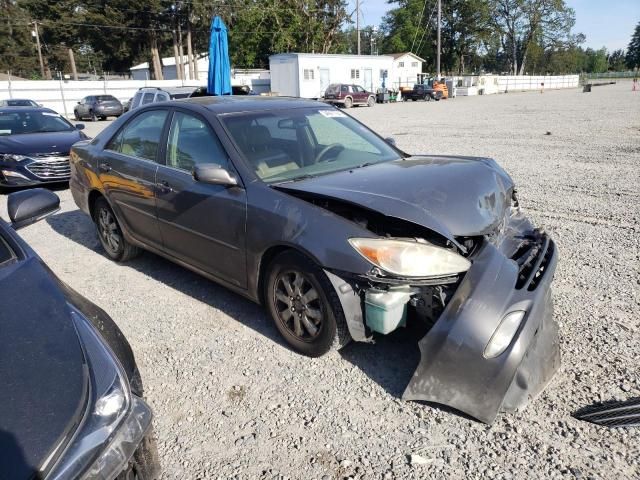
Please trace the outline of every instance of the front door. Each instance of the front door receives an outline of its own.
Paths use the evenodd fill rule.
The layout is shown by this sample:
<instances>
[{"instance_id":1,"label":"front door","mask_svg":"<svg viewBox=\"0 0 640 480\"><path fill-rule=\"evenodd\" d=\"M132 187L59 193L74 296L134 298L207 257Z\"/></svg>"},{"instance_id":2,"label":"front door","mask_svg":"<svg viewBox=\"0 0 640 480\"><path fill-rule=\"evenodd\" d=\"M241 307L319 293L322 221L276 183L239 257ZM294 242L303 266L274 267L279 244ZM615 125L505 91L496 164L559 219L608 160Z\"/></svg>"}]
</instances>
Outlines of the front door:
<instances>
[{"instance_id":1,"label":"front door","mask_svg":"<svg viewBox=\"0 0 640 480\"><path fill-rule=\"evenodd\" d=\"M364 72L364 88L369 92L373 92L372 75L372 69L365 69Z\"/></svg>"},{"instance_id":2,"label":"front door","mask_svg":"<svg viewBox=\"0 0 640 480\"><path fill-rule=\"evenodd\" d=\"M144 111L127 122L105 148L103 156L98 159L97 171L106 195L118 218L130 234L146 244L160 248L162 244L156 217L155 178L158 165L157 160L162 132L169 113L166 109Z\"/></svg>"},{"instance_id":3,"label":"front door","mask_svg":"<svg viewBox=\"0 0 640 480\"><path fill-rule=\"evenodd\" d=\"M193 167L197 164L214 163L233 171L233 167L216 134L204 118L176 109L169 128L164 156L165 164L159 166L156 177L157 213L165 251L172 256L221 279L242 288L246 288L245 232L246 218L246 194L244 188L206 184L195 181L192 174Z\"/></svg>"},{"instance_id":4,"label":"front door","mask_svg":"<svg viewBox=\"0 0 640 480\"><path fill-rule=\"evenodd\" d=\"M327 89L330 84L330 70L328 69L322 69L322 67L319 71L320 81L321 96L324 96Z\"/></svg>"}]
</instances>

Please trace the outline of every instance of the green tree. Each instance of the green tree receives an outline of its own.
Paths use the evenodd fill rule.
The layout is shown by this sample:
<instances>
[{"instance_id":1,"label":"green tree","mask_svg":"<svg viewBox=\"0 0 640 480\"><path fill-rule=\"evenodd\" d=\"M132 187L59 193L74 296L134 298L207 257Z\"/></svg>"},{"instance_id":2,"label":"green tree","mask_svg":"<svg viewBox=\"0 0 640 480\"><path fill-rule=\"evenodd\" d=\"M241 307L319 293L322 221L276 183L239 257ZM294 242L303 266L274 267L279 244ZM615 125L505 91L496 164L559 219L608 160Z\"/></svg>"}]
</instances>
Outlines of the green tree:
<instances>
[{"instance_id":1,"label":"green tree","mask_svg":"<svg viewBox=\"0 0 640 480\"><path fill-rule=\"evenodd\" d=\"M630 42L627 48L627 52L625 58L627 67L630 69L640 68L640 21L636 26Z\"/></svg>"},{"instance_id":2,"label":"green tree","mask_svg":"<svg viewBox=\"0 0 640 480\"><path fill-rule=\"evenodd\" d=\"M626 65L625 64L625 53L623 49L618 49L608 54L608 71L621 71L625 70Z\"/></svg>"}]
</instances>

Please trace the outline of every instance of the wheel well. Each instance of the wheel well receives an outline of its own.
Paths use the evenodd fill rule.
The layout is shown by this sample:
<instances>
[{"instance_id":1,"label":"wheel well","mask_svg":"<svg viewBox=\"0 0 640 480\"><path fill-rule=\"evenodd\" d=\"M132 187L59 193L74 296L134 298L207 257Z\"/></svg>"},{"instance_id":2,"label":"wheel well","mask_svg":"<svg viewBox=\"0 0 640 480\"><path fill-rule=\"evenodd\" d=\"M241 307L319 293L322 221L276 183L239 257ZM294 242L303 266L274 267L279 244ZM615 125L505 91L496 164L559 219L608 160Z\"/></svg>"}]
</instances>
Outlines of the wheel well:
<instances>
[{"instance_id":1,"label":"wheel well","mask_svg":"<svg viewBox=\"0 0 640 480\"><path fill-rule=\"evenodd\" d=\"M303 251L294 247L286 245L277 245L271 247L265 251L260 260L259 275L257 285L259 302L264 305L264 289L267 276L267 268L274 258L275 258L282 253L288 251L293 251L307 258L314 263L318 262Z\"/></svg>"},{"instance_id":2,"label":"wheel well","mask_svg":"<svg viewBox=\"0 0 640 480\"><path fill-rule=\"evenodd\" d=\"M92 190L89 195L88 200L88 205L90 214L93 219L94 213L94 207L97 200L99 198L103 196L98 190Z\"/></svg>"}]
</instances>

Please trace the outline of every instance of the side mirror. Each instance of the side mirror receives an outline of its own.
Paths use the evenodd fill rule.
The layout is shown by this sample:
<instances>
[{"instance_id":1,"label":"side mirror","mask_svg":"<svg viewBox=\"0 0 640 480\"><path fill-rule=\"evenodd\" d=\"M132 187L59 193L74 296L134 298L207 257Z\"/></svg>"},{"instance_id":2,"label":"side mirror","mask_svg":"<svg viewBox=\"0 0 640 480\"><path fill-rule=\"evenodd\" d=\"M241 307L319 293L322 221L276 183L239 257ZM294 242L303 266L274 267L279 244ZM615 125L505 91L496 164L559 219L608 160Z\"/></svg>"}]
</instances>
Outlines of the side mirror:
<instances>
[{"instance_id":1,"label":"side mirror","mask_svg":"<svg viewBox=\"0 0 640 480\"><path fill-rule=\"evenodd\" d=\"M388 137L384 140L389 144L395 147L396 146L396 142L394 138L392 137Z\"/></svg>"},{"instance_id":2,"label":"side mirror","mask_svg":"<svg viewBox=\"0 0 640 480\"><path fill-rule=\"evenodd\" d=\"M79 101L76 103L79 105L82 103Z\"/></svg>"},{"instance_id":3,"label":"side mirror","mask_svg":"<svg viewBox=\"0 0 640 480\"><path fill-rule=\"evenodd\" d=\"M75 124L75 126L76 130L81 130L85 129L85 125L81 123L77 123L79 124Z\"/></svg>"},{"instance_id":4,"label":"side mirror","mask_svg":"<svg viewBox=\"0 0 640 480\"><path fill-rule=\"evenodd\" d=\"M16 230L34 223L59 210L60 206L60 199L56 194L48 190L40 188L20 191L10 194L8 198L7 206L9 217L12 223L12 227Z\"/></svg>"},{"instance_id":5,"label":"side mirror","mask_svg":"<svg viewBox=\"0 0 640 480\"><path fill-rule=\"evenodd\" d=\"M219 164L204 164L196 165L193 170L193 176L196 181L209 184L218 185L222 185L227 187L231 187L239 185L238 180L235 175L218 165Z\"/></svg>"}]
</instances>

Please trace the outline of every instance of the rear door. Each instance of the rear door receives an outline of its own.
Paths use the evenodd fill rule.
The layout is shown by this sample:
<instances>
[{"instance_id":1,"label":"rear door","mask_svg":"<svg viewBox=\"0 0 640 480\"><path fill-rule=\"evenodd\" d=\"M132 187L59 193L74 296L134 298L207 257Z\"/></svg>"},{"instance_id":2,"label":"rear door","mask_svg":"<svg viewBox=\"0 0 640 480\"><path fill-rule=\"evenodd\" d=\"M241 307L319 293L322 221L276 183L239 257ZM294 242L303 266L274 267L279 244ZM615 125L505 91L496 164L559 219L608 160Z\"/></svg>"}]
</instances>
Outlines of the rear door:
<instances>
[{"instance_id":1,"label":"rear door","mask_svg":"<svg viewBox=\"0 0 640 480\"><path fill-rule=\"evenodd\" d=\"M105 193L117 216L129 233L138 240L157 248L161 248L162 244L156 216L155 181L160 149L160 142L169 114L169 110L160 108L141 112L126 123L107 144L98 162L99 177L103 185Z\"/></svg>"},{"instance_id":2,"label":"rear door","mask_svg":"<svg viewBox=\"0 0 640 480\"><path fill-rule=\"evenodd\" d=\"M240 187L229 187L201 183L194 180L192 170L196 164L217 164L236 173L227 154L220 142L215 131L206 119L191 111L175 108L164 144L164 165L159 166L156 177L157 189L157 213L165 251L171 255L195 267L241 288L246 288L245 232L246 220L246 191Z\"/></svg>"}]
</instances>

